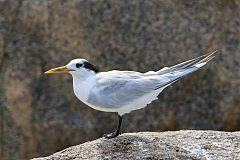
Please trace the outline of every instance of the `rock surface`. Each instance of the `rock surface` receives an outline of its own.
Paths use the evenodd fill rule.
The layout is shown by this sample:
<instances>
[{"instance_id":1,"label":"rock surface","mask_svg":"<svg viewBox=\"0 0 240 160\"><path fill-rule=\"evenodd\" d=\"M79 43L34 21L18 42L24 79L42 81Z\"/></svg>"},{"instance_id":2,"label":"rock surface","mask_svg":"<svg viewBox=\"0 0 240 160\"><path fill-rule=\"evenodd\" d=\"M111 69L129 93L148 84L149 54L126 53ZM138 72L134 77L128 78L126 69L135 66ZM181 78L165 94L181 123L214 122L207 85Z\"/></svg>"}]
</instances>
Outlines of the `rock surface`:
<instances>
[{"instance_id":1,"label":"rock surface","mask_svg":"<svg viewBox=\"0 0 240 160\"><path fill-rule=\"evenodd\" d=\"M117 118L115 114L101 113L89 108L77 100L72 91L72 78L68 75L45 76L43 72L50 68L66 64L70 60L77 57L82 57L87 59L103 71L113 69L146 71L159 69L165 66L169 66L200 55L204 53L218 49L220 53L212 62L201 71L183 79L167 89L159 96L159 100L154 102L144 109L136 111L124 117L122 128L123 132L156 131L188 129L204 129L233 131L240 130L240 79L240 37L239 33L240 15L240 1L236 0L201 0L197 1L131 0L122 1L94 0L0 0L0 144L0 157L5 160L12 159L27 159L31 157L45 156L67 147L101 137L105 133L112 131L116 124Z\"/></svg>"},{"instance_id":2,"label":"rock surface","mask_svg":"<svg viewBox=\"0 0 240 160\"><path fill-rule=\"evenodd\" d=\"M210 160L227 160L240 159L240 132L233 132L207 131L189 131L188 130L184 131L154 132L127 133L115 138L110 140L101 138L93 141L84 143L79 145L68 148L54 154L48 157L40 158L36 158L32 160L57 160L80 159L101 159L107 160L114 159L118 160L127 159L139 159L137 160L154 159L158 160L162 159L166 160L181 159Z\"/></svg>"}]
</instances>

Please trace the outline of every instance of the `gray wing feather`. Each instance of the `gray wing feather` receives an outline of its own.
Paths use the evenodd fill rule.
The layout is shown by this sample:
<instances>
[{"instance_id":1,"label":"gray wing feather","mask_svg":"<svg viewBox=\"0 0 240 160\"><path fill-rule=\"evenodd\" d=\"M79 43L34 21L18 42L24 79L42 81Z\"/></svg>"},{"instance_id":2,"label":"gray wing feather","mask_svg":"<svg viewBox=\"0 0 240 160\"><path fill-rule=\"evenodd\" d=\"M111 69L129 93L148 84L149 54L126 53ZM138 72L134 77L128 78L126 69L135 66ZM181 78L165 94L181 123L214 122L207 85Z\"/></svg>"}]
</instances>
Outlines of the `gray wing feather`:
<instances>
[{"instance_id":1,"label":"gray wing feather","mask_svg":"<svg viewBox=\"0 0 240 160\"><path fill-rule=\"evenodd\" d=\"M198 70L208 62L215 57L214 54L218 51L215 51L210 54L206 54L196 58L184 62L168 68L168 67L163 68L163 69L156 72L159 75L167 76L170 80L169 82L161 84L160 86L155 89L156 90L158 89L169 85L186 76L187 75L192 73Z\"/></svg>"},{"instance_id":2,"label":"gray wing feather","mask_svg":"<svg viewBox=\"0 0 240 160\"><path fill-rule=\"evenodd\" d=\"M192 66L196 64L202 63L206 61L207 63L207 61L212 59L213 57L214 59L214 54L218 51L215 51L210 54L206 54L193 59L189 60L173 66L171 67L166 67L162 70L157 71L157 74L163 74L171 72L182 69L185 69Z\"/></svg>"},{"instance_id":3,"label":"gray wing feather","mask_svg":"<svg viewBox=\"0 0 240 160\"><path fill-rule=\"evenodd\" d=\"M126 75L122 77L116 76L119 78L101 79L98 84L94 86L96 88L93 88L89 95L88 102L94 105L109 108L119 108L124 106L130 103L136 99L148 93L152 92L155 88L161 84L161 83L166 82L170 79L166 78L162 78L160 79L157 77L138 77L138 78L130 76L126 79Z\"/></svg>"}]
</instances>

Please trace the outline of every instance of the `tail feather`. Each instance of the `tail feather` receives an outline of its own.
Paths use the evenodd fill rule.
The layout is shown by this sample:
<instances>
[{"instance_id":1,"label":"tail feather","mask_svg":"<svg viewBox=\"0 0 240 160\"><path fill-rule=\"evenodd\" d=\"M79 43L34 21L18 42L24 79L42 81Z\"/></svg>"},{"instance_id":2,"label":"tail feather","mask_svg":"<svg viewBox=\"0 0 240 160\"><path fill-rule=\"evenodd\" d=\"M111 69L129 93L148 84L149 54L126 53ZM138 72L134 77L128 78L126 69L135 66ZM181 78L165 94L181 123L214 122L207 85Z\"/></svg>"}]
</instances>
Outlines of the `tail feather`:
<instances>
[{"instance_id":1,"label":"tail feather","mask_svg":"<svg viewBox=\"0 0 240 160\"><path fill-rule=\"evenodd\" d=\"M218 51L215 51L210 54L207 54L196 58L176 65L169 68L165 69L161 71L161 70L157 72L160 76L164 76L169 78L170 80L167 82L159 86L154 90L156 90L160 88L166 87L173 83L189 74L190 74L198 70L204 66L205 65L216 56L213 55Z\"/></svg>"},{"instance_id":2,"label":"tail feather","mask_svg":"<svg viewBox=\"0 0 240 160\"><path fill-rule=\"evenodd\" d=\"M161 75L167 73L182 69L187 68L196 64L198 64L206 62L206 63L212 59L213 57L214 59L214 54L218 51L215 51L210 54L206 54L198 57L191 60L186 61L182 63L178 64L168 68L166 67L162 70L157 71L157 74Z\"/></svg>"}]
</instances>

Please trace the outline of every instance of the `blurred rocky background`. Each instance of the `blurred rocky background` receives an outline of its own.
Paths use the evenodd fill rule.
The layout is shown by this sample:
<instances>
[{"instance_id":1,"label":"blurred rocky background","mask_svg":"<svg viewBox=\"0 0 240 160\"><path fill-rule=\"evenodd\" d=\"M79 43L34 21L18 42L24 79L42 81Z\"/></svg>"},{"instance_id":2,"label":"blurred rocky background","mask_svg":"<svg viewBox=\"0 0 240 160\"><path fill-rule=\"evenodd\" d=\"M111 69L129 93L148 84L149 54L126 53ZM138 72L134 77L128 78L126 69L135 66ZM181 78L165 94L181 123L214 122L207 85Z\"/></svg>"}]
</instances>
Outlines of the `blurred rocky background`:
<instances>
[{"instance_id":1,"label":"blurred rocky background","mask_svg":"<svg viewBox=\"0 0 240 160\"><path fill-rule=\"evenodd\" d=\"M87 59L103 71L114 69L127 70L137 70L143 72L151 70L157 70L201 55L217 49L219 53L215 59L202 70L181 80L168 88L159 96L159 100L155 101L146 108L124 116L122 132L155 131L193 129L234 131L240 129L240 23L240 1L236 0L186 0L177 1L151 0L127 0L123 1L107 0L0 0L0 158L5 159L25 159L33 157L45 156L70 146L98 138L114 129L118 120L115 114L95 111L82 103L75 97L72 88L72 80L70 75L61 75L47 76L42 73L48 69L66 64L73 58L82 57Z\"/></svg>"}]
</instances>

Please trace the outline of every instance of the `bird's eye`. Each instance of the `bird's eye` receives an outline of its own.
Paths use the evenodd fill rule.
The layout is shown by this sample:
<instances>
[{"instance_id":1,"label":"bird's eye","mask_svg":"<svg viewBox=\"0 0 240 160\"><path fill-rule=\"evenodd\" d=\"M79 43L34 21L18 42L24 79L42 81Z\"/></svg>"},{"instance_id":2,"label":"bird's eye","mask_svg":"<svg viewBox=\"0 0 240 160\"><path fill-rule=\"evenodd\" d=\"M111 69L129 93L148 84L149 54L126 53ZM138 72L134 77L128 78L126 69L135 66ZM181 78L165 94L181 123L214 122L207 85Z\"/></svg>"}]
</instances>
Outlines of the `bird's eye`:
<instances>
[{"instance_id":1,"label":"bird's eye","mask_svg":"<svg viewBox=\"0 0 240 160\"><path fill-rule=\"evenodd\" d=\"M77 63L76 66L76 68L80 68L83 64L79 63Z\"/></svg>"}]
</instances>

